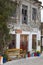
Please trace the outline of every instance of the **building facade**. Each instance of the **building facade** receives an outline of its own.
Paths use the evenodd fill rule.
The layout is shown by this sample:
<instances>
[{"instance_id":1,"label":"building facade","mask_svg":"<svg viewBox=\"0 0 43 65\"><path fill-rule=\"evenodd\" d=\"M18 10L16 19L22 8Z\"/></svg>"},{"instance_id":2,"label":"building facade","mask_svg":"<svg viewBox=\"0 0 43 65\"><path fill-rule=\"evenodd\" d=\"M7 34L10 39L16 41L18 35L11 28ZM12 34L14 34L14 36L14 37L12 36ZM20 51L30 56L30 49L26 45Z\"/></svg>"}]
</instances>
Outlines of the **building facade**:
<instances>
[{"instance_id":1,"label":"building facade","mask_svg":"<svg viewBox=\"0 0 43 65\"><path fill-rule=\"evenodd\" d=\"M37 0L13 0L14 3L16 1L17 2L16 13L13 13L13 14L9 20L8 24L7 22L9 29L10 27L10 33L12 37L12 39L10 43L8 44L10 44L9 47L10 49L11 46L14 48L23 49L23 50L32 51L34 48L34 50L38 49L39 44L40 46L39 42L41 39L40 25L41 21L41 2ZM11 45L11 44L12 42L13 46Z\"/></svg>"}]
</instances>

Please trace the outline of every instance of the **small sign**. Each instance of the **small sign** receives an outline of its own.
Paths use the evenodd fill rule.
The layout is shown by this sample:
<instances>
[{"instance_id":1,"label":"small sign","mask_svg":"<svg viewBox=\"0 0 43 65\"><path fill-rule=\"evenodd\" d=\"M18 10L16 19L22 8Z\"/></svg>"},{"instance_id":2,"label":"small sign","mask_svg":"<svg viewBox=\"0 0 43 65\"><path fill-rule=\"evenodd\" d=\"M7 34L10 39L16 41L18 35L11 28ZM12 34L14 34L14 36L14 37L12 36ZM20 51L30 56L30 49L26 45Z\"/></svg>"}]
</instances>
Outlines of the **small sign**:
<instances>
[{"instance_id":1,"label":"small sign","mask_svg":"<svg viewBox=\"0 0 43 65\"><path fill-rule=\"evenodd\" d=\"M14 31L16 32L14 33L22 33L22 30L18 29Z\"/></svg>"}]
</instances>

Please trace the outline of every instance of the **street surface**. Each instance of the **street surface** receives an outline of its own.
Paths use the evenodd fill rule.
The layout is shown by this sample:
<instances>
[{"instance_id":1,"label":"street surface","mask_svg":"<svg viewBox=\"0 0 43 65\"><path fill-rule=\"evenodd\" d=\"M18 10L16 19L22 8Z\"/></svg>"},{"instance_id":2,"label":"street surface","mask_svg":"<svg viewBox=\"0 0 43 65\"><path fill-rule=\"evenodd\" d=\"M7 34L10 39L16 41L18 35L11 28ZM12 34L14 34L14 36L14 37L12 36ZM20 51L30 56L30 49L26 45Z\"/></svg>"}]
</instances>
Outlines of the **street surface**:
<instances>
[{"instance_id":1,"label":"street surface","mask_svg":"<svg viewBox=\"0 0 43 65\"><path fill-rule=\"evenodd\" d=\"M27 58L16 60L11 61L3 64L4 65L43 65L43 56L39 56L41 57L32 57L34 58L30 57L32 58Z\"/></svg>"}]
</instances>

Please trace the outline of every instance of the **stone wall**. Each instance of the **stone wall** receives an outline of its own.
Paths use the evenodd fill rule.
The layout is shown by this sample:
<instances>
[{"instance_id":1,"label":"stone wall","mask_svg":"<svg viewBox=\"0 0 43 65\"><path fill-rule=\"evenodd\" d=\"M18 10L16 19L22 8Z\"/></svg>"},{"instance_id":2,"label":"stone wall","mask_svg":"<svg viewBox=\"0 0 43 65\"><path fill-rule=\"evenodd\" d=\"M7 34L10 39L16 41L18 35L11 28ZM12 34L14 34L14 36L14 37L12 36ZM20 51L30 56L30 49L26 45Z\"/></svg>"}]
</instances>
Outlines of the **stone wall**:
<instances>
[{"instance_id":1,"label":"stone wall","mask_svg":"<svg viewBox=\"0 0 43 65\"><path fill-rule=\"evenodd\" d=\"M17 0L18 4L17 4L17 11L16 11L16 16L15 19L12 20L10 23L8 22L8 24L12 24L13 26L14 30L15 28L20 28L24 30L31 30L32 28L38 28L39 29L40 26L40 21L41 21L41 12L40 12L41 10L40 10L40 6L37 3L35 4L32 1L29 1L29 0ZM26 25L22 24L22 4L27 5L28 6L28 24L25 24ZM36 21L34 21L32 20L32 7L36 8L37 9L37 18ZM15 21L16 18L16 21ZM37 4L37 5L36 4Z\"/></svg>"}]
</instances>

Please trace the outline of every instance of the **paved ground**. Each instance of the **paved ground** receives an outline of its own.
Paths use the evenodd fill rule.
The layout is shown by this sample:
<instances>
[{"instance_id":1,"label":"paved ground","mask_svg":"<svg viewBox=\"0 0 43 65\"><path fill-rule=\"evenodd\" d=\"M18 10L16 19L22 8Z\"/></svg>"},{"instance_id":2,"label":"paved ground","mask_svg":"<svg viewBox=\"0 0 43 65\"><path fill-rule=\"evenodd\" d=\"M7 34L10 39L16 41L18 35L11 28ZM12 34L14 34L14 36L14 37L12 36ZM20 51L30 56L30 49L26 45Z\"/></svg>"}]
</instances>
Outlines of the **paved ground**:
<instances>
[{"instance_id":1,"label":"paved ground","mask_svg":"<svg viewBox=\"0 0 43 65\"><path fill-rule=\"evenodd\" d=\"M27 58L18 60L14 60L10 62L8 62L2 65L43 65L43 56L40 57L32 58Z\"/></svg>"},{"instance_id":2,"label":"paved ground","mask_svg":"<svg viewBox=\"0 0 43 65\"><path fill-rule=\"evenodd\" d=\"M34 57L22 59L16 60L11 61L3 64L4 65L43 65L43 51L40 57Z\"/></svg>"}]
</instances>

